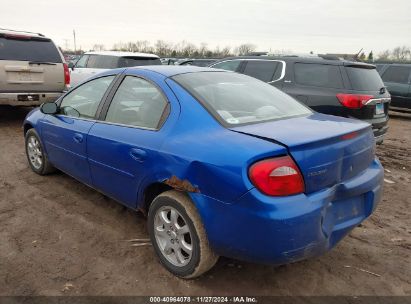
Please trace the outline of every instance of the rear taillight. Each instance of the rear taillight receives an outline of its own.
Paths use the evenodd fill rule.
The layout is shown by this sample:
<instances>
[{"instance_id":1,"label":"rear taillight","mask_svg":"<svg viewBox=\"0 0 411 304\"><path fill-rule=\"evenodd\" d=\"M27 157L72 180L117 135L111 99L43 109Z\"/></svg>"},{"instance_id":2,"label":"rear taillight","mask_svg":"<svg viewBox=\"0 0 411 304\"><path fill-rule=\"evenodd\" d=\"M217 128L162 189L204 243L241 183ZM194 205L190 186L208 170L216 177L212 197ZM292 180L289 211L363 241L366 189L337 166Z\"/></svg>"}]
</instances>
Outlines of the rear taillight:
<instances>
[{"instance_id":1,"label":"rear taillight","mask_svg":"<svg viewBox=\"0 0 411 304\"><path fill-rule=\"evenodd\" d=\"M341 104L346 107L352 109L358 109L362 107L367 104L367 102L371 99L375 97L371 95L349 94L346 94L340 93L342 94L337 94L337 97Z\"/></svg>"},{"instance_id":2,"label":"rear taillight","mask_svg":"<svg viewBox=\"0 0 411 304\"><path fill-rule=\"evenodd\" d=\"M265 194L272 196L285 196L298 194L304 192L304 180L296 164L290 156L279 157L263 160L253 164L249 170L249 176L255 187Z\"/></svg>"},{"instance_id":3,"label":"rear taillight","mask_svg":"<svg viewBox=\"0 0 411 304\"><path fill-rule=\"evenodd\" d=\"M64 81L66 86L69 86L70 84L70 73L67 63L65 63L63 64L64 68Z\"/></svg>"}]
</instances>

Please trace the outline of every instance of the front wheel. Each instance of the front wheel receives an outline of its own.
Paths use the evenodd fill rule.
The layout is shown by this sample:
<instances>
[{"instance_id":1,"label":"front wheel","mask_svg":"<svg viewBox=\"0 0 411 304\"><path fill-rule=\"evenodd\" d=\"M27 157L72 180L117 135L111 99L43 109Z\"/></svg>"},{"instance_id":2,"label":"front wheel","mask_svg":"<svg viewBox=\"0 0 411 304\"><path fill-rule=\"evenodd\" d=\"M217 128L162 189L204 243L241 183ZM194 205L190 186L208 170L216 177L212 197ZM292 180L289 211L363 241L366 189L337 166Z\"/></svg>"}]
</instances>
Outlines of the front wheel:
<instances>
[{"instance_id":1,"label":"front wheel","mask_svg":"<svg viewBox=\"0 0 411 304\"><path fill-rule=\"evenodd\" d=\"M37 133L34 129L29 129L25 136L25 145L27 158L30 166L32 170L36 173L40 175L44 175L53 172L55 169L49 162L46 155L45 155L43 147L41 143L40 138Z\"/></svg>"},{"instance_id":2,"label":"front wheel","mask_svg":"<svg viewBox=\"0 0 411 304\"><path fill-rule=\"evenodd\" d=\"M204 228L199 215L194 205L188 196L184 193L172 190L163 193L156 197L150 207L148 218L148 224L150 236L155 251L164 267L169 271L175 275L187 279L197 277L204 273L214 266L218 259L210 247L208 241Z\"/></svg>"}]
</instances>

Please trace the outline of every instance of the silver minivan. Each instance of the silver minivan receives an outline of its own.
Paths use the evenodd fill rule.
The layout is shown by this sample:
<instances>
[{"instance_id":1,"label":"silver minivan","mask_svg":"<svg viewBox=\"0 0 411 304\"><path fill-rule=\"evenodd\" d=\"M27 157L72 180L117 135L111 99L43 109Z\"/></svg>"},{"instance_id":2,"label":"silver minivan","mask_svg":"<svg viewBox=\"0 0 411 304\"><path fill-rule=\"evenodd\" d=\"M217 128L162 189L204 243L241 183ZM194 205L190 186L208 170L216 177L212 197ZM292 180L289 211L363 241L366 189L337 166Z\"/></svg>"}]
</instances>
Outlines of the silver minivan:
<instances>
[{"instance_id":1,"label":"silver minivan","mask_svg":"<svg viewBox=\"0 0 411 304\"><path fill-rule=\"evenodd\" d=\"M56 100L63 92L69 88L70 82L70 75L68 67L60 51L51 39L47 38L43 35L34 33L0 29L0 105L25 106L34 106L39 105L44 102L50 102Z\"/></svg>"}]
</instances>

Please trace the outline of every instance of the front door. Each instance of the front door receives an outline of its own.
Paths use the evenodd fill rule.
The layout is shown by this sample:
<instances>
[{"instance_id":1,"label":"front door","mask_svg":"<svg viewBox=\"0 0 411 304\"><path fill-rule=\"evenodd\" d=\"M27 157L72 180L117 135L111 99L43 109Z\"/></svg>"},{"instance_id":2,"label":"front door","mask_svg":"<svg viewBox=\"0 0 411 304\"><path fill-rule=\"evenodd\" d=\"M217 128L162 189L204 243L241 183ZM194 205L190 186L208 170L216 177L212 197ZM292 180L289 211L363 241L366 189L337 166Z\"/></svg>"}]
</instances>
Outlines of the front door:
<instances>
[{"instance_id":1,"label":"front door","mask_svg":"<svg viewBox=\"0 0 411 304\"><path fill-rule=\"evenodd\" d=\"M91 185L91 179L89 167L87 159L87 136L91 128L95 122L95 116L99 105L110 84L113 80L115 76L106 76L87 82L66 95L61 101L60 106L60 112L55 115L47 115L40 121L40 126L45 147L50 162L55 166L68 174L85 183Z\"/></svg>"}]
</instances>

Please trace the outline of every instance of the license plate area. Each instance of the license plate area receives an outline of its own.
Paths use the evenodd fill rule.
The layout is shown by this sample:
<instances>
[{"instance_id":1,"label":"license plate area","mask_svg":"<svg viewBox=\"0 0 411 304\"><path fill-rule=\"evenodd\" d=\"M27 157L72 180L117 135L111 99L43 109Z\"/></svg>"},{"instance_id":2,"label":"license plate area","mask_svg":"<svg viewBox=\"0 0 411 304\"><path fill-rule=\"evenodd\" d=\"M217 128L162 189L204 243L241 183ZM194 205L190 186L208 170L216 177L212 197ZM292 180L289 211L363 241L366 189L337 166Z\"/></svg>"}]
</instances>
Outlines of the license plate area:
<instances>
[{"instance_id":1,"label":"license plate area","mask_svg":"<svg viewBox=\"0 0 411 304\"><path fill-rule=\"evenodd\" d=\"M18 95L17 97L19 102L20 101L39 101L39 99L40 99L38 94L26 94L24 95Z\"/></svg>"},{"instance_id":2,"label":"license plate area","mask_svg":"<svg viewBox=\"0 0 411 304\"><path fill-rule=\"evenodd\" d=\"M375 109L375 114L378 115L384 114L384 103L377 103Z\"/></svg>"}]
</instances>

